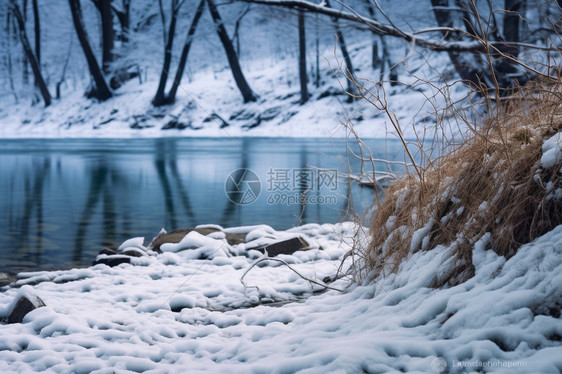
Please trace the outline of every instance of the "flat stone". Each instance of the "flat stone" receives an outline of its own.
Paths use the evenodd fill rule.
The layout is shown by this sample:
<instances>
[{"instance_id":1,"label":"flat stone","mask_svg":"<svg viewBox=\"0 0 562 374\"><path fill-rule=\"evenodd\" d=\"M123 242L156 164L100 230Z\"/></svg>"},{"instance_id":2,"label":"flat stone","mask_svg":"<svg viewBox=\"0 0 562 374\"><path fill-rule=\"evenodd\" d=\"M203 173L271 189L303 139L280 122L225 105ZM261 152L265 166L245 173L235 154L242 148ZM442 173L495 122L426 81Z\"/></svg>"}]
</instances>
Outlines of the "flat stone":
<instances>
[{"instance_id":1,"label":"flat stone","mask_svg":"<svg viewBox=\"0 0 562 374\"><path fill-rule=\"evenodd\" d=\"M300 237L295 237L288 239L279 241L271 243L261 246L253 248L247 248L247 250L257 250L263 253L267 252L268 256L272 257L276 256L280 254L285 254L289 255L296 252L310 249L310 245L304 238Z\"/></svg>"}]
</instances>

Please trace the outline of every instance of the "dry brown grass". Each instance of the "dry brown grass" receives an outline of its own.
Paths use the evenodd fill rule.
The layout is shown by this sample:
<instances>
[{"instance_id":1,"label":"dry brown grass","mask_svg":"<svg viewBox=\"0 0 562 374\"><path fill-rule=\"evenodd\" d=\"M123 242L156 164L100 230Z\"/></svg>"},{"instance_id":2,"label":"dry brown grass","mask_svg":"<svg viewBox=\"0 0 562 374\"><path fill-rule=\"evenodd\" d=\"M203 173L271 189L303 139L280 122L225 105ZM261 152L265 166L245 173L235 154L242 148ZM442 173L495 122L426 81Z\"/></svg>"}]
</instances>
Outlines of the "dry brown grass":
<instances>
[{"instance_id":1,"label":"dry brown grass","mask_svg":"<svg viewBox=\"0 0 562 374\"><path fill-rule=\"evenodd\" d=\"M397 270L404 258L419 250L430 250L439 245L455 245L456 267L440 275L433 286L437 287L461 283L473 275L472 250L474 243L486 233L491 233L490 247L498 254L509 258L514 255L518 248L562 223L562 200L551 192L562 187L561 162L552 168L541 168L542 144L544 140L562 130L562 83L533 82L496 106L496 113L485 120L472 138L438 161L434 166L421 171L421 175L412 174L397 182L387 190L385 199L376 212L371 229L372 241L364 254L364 268L360 272L373 280Z\"/></svg>"}]
</instances>

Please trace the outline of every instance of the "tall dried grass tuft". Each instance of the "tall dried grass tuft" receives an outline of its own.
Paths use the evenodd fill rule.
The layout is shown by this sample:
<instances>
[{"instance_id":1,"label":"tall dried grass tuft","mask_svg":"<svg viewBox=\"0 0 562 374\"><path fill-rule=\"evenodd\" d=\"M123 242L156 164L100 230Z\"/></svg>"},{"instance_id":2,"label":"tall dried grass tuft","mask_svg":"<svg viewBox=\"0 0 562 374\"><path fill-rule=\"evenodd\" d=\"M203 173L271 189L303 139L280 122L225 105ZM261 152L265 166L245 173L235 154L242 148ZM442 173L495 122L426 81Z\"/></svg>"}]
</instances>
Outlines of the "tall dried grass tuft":
<instances>
[{"instance_id":1,"label":"tall dried grass tuft","mask_svg":"<svg viewBox=\"0 0 562 374\"><path fill-rule=\"evenodd\" d=\"M407 176L390 187L374 217L371 229L372 241L364 253L362 274L367 274L370 281L396 271L403 260L414 252L430 250L440 245L453 246L456 259L454 267L439 275L434 287L458 284L473 276L472 251L474 243L490 232L490 239L486 247L507 258L514 255L518 248L562 223L562 161L549 168L542 167L541 161L543 141L562 130L562 83L537 80L520 89L518 93L504 99L495 106L495 114L487 118L471 138L429 167Z\"/></svg>"}]
</instances>

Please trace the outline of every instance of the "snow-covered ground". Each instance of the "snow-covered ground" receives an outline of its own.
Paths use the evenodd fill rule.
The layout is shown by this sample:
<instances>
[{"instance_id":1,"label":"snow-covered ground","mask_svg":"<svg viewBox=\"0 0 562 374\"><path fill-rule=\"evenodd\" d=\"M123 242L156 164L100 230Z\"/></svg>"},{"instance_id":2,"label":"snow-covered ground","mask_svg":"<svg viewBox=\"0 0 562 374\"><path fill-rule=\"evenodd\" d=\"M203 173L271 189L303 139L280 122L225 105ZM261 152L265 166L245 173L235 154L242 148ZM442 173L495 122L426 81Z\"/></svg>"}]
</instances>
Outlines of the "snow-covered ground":
<instances>
[{"instance_id":1,"label":"snow-covered ground","mask_svg":"<svg viewBox=\"0 0 562 374\"><path fill-rule=\"evenodd\" d=\"M47 305L29 313L21 324L0 325L0 372L67 372L78 373L141 372L316 373L451 372L559 373L562 369L562 321L560 317L562 294L562 225L523 247L508 261L491 251L485 237L475 244L473 257L476 273L472 279L453 288L433 289L428 287L451 259L451 248L439 247L431 251L417 253L401 265L399 272L374 285L358 285L343 277L330 284L330 291L295 274L320 281L335 276L343 256L356 243L358 227L348 222L335 225L307 225L284 232L276 232L266 226L243 228L249 240L300 235L307 237L314 249L278 257L292 267L274 261L250 267L259 257L259 253L246 250L246 244L228 247L220 236L203 240L195 236L183 242L187 247L199 242L199 248L180 251L180 246L169 245L161 255L133 259L133 264L123 264L113 268L99 265L86 269L21 274L16 286L0 294L0 312L5 312L18 294L32 294L40 297ZM123 247L140 246L140 239L126 242ZM209 259L196 259L205 253Z\"/></svg>"}]
</instances>

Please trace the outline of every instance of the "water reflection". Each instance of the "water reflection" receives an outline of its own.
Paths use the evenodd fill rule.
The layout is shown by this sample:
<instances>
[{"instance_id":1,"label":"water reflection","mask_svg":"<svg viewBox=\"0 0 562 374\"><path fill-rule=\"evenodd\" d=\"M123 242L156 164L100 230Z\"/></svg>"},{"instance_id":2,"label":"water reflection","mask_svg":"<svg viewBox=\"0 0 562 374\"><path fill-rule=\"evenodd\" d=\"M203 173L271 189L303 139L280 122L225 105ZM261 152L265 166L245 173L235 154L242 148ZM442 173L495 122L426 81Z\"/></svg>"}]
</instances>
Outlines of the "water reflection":
<instances>
[{"instance_id":1,"label":"water reflection","mask_svg":"<svg viewBox=\"0 0 562 374\"><path fill-rule=\"evenodd\" d=\"M129 182L120 176L119 170L113 167L106 155L100 155L97 164L87 165L84 177L89 179L85 203L77 223L77 229L73 246L72 265L79 266L82 264L83 252L85 248L85 241L88 229L92 227L97 214L101 212L101 245L112 246L116 244L116 222L118 218L115 209L115 199L114 194L118 192L117 187L126 188Z\"/></svg>"},{"instance_id":2,"label":"water reflection","mask_svg":"<svg viewBox=\"0 0 562 374\"><path fill-rule=\"evenodd\" d=\"M243 207L239 204L235 204L231 199L226 199L223 211L222 216L219 222L222 222L224 227L231 226L235 226L235 224L230 224L231 222L235 222L238 220L242 221L237 213L240 213L239 208ZM237 155L240 161L236 166L232 168L232 171L240 169L249 169L249 164L248 160L250 152L248 146L249 148L249 140L245 138L241 140L240 147L239 151L232 154L232 158L236 158Z\"/></svg>"},{"instance_id":3,"label":"water reflection","mask_svg":"<svg viewBox=\"0 0 562 374\"><path fill-rule=\"evenodd\" d=\"M301 173L322 170L331 170L360 172L361 162L349 158L345 140L315 139L279 139L257 138L233 139L162 139L110 140L90 139L44 140L0 140L0 153L0 235L3 245L0 251L0 271L14 271L87 266L102 246L115 246L125 239L135 236L144 236L148 240L162 228L170 229L212 223L227 227L266 223L278 230L310 222L336 222L367 210L373 201L373 191L339 177L336 189L319 188L318 182ZM240 168L249 168L257 173L262 183L262 193L254 203L246 205L235 204L226 197L224 183L230 172ZM292 181L286 195L295 201L274 201L268 174L273 170L284 171L294 177L300 169L302 178ZM398 143L373 140L368 144L372 152L382 148L375 157L403 160ZM376 164L377 169L401 172L399 165ZM317 203L326 196L334 198Z\"/></svg>"}]
</instances>

